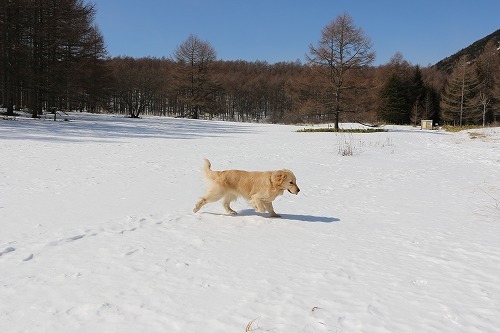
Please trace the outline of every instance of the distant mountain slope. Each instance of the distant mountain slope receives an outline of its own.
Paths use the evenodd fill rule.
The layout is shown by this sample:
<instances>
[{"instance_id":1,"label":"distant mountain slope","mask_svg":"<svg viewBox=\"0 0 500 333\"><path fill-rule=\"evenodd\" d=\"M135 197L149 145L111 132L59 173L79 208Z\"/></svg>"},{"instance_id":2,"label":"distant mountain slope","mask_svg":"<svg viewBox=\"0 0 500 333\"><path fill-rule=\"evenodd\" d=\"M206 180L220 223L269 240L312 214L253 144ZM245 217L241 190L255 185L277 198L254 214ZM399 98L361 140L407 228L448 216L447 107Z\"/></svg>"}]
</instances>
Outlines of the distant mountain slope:
<instances>
[{"instance_id":1,"label":"distant mountain slope","mask_svg":"<svg viewBox=\"0 0 500 333\"><path fill-rule=\"evenodd\" d=\"M484 47L490 40L493 40L500 44L500 28L491 34L475 42L469 46L446 58L436 63L436 64L432 66L442 71L451 72L454 64L460 57L464 55L468 55L472 59L476 59L481 53Z\"/></svg>"}]
</instances>

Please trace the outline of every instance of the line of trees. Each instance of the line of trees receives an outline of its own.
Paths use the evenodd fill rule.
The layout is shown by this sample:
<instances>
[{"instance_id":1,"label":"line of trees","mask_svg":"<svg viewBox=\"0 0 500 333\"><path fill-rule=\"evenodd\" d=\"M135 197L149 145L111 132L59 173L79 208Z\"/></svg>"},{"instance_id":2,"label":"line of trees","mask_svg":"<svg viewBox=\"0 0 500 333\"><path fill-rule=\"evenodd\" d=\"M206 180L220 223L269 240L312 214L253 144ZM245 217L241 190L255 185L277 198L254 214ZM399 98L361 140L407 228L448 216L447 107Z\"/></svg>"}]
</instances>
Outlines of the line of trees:
<instances>
[{"instance_id":1,"label":"line of trees","mask_svg":"<svg viewBox=\"0 0 500 333\"><path fill-rule=\"evenodd\" d=\"M425 83L422 69L418 66L412 66L404 59L401 53L396 53L391 59L387 65L383 66L385 79L382 85L378 91L378 102L377 109L379 118L387 122L397 124L410 124L417 125L421 119L432 119L434 123L440 122L439 95L435 88L430 85Z\"/></svg>"},{"instance_id":2,"label":"line of trees","mask_svg":"<svg viewBox=\"0 0 500 333\"><path fill-rule=\"evenodd\" d=\"M42 113L57 110L78 110L119 113L136 118L143 114L242 121L297 122L334 122L337 128L340 121L383 122L402 124L418 124L421 119L431 119L435 122L464 123L486 123L496 121L499 113L500 57L496 44L490 43L477 61L460 60L451 73L410 65L399 52L385 65L375 67L371 65L375 57L370 40L346 12L324 27L317 45L310 44L307 63L293 62L276 63L217 60L216 50L209 43L192 34L176 49L170 58L153 58L107 57L103 38L93 22L95 9L81 0L0 0L0 43L3 47L0 55L1 95L0 105L7 109L7 114L12 115L16 109L28 109L35 118Z\"/></svg>"},{"instance_id":3,"label":"line of trees","mask_svg":"<svg viewBox=\"0 0 500 333\"><path fill-rule=\"evenodd\" d=\"M441 96L441 107L444 121L458 125L482 123L483 127L488 122L495 121L499 114L500 100L500 57L498 44L491 41L485 47L479 58L473 61L466 56L461 56L456 63L451 73L448 77Z\"/></svg>"},{"instance_id":4,"label":"line of trees","mask_svg":"<svg viewBox=\"0 0 500 333\"><path fill-rule=\"evenodd\" d=\"M106 52L102 35L93 23L95 11L92 5L86 4L81 0L0 0L0 43L1 47L0 62L1 88L1 103L7 110L8 115L14 114L14 106L29 109L35 118L44 110L65 109L75 109L85 105L95 107L100 99L105 98L107 74L105 61Z\"/></svg>"}]
</instances>

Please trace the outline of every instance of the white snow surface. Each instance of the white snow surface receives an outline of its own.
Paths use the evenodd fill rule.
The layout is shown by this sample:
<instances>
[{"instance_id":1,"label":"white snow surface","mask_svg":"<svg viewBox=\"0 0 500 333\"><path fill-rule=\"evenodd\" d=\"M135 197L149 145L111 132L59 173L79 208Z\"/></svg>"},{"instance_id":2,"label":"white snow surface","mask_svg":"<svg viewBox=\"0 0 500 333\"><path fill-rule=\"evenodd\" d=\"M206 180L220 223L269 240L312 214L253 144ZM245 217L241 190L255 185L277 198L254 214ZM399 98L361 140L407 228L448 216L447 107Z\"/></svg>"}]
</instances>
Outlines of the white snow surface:
<instances>
[{"instance_id":1,"label":"white snow surface","mask_svg":"<svg viewBox=\"0 0 500 333\"><path fill-rule=\"evenodd\" d=\"M150 117L131 119L116 116L73 113L68 123L22 119L0 121L0 332L400 332L500 332L500 127L471 131L481 135L420 130L412 127L385 126L389 132L368 134L298 133L299 126L252 124ZM273 203L281 219L257 213L242 199L232 205L240 214L228 217L220 203L207 204L196 214L191 210L207 188L202 176L203 157L211 160L213 170L232 169L261 170L292 169L302 191L296 196L287 192ZM354 149L354 156L343 156L337 152L346 139Z\"/></svg>"}]
</instances>

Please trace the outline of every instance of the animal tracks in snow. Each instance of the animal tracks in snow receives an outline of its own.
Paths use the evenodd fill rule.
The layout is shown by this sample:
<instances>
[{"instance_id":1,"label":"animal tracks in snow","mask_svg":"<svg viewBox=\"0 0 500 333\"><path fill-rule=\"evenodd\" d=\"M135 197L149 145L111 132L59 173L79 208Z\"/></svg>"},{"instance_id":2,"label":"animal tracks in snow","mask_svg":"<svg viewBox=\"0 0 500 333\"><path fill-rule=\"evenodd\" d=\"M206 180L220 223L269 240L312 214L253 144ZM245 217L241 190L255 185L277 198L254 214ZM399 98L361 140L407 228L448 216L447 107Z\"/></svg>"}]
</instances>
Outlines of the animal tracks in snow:
<instances>
[{"instance_id":1,"label":"animal tracks in snow","mask_svg":"<svg viewBox=\"0 0 500 333\"><path fill-rule=\"evenodd\" d=\"M4 250L0 251L0 256L1 256L8 253L15 251L15 248L8 246L10 247L6 247Z\"/></svg>"},{"instance_id":2,"label":"animal tracks in snow","mask_svg":"<svg viewBox=\"0 0 500 333\"><path fill-rule=\"evenodd\" d=\"M0 257L1 257L5 254L7 254L16 251L16 249L14 247L10 246L8 247L7 247L1 251L0 252ZM24 261L28 261L32 259L33 259L34 255L33 254L29 254L28 256L21 260Z\"/></svg>"},{"instance_id":3,"label":"animal tracks in snow","mask_svg":"<svg viewBox=\"0 0 500 333\"><path fill-rule=\"evenodd\" d=\"M67 238L61 239L60 240L49 243L50 246L56 246L61 244L62 243L66 243L71 242L82 239L83 238L87 235L84 234L81 234L73 236Z\"/></svg>"},{"instance_id":4,"label":"animal tracks in snow","mask_svg":"<svg viewBox=\"0 0 500 333\"><path fill-rule=\"evenodd\" d=\"M48 255L53 256L57 250L64 258L66 246L86 247L81 251L90 252L97 249L105 253L107 248L112 255L118 255L119 249L115 249L115 242L109 239L115 237L131 237L131 244L124 249L122 243L121 255L125 257L130 257L145 250L147 244L142 244L144 239L152 236L137 235L137 237L133 236L133 233L146 232L158 236L158 229L165 229L165 222L174 222L180 219L169 215L161 217L151 216L147 217L142 217L128 216L119 220L115 220L104 223L96 228L90 228L84 231L77 232L73 231L63 232L59 231L57 235L37 234L27 238L25 237L23 244L19 244L15 247L6 245L14 243L9 241L2 249L0 244L0 258L12 252L16 251L18 254L14 256L9 256L11 260L19 260L23 262L29 262L39 257ZM190 241L192 246L197 246L202 245L202 241L198 239L194 239ZM65 233L71 236L64 236ZM50 241L51 238L56 240Z\"/></svg>"}]
</instances>

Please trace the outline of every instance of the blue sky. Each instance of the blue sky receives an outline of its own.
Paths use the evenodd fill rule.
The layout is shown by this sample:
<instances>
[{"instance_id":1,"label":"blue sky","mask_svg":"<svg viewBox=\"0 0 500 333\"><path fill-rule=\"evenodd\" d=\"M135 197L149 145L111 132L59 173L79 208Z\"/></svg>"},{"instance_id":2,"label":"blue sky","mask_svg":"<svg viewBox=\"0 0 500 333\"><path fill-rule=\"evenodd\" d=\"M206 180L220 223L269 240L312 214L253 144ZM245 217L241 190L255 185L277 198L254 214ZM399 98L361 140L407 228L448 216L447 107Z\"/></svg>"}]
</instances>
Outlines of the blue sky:
<instances>
[{"instance_id":1,"label":"blue sky","mask_svg":"<svg viewBox=\"0 0 500 333\"><path fill-rule=\"evenodd\" d=\"M371 38L377 56L374 65L387 63L396 52L401 52L406 60L415 65L427 66L441 60L500 28L500 1L496 0L398 0L288 0L84 0L95 5L97 10L96 21L104 37L110 56L155 57L170 57L177 46L184 42L190 34L196 34L201 39L210 43L216 49L218 59L229 60L266 61L270 63L299 60L305 63L305 56L311 43L315 45L319 39L322 28L344 12L348 12L352 16L356 26L362 28L367 36Z\"/></svg>"}]
</instances>

